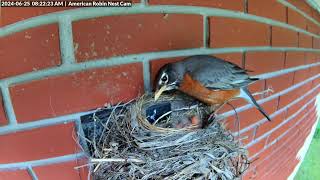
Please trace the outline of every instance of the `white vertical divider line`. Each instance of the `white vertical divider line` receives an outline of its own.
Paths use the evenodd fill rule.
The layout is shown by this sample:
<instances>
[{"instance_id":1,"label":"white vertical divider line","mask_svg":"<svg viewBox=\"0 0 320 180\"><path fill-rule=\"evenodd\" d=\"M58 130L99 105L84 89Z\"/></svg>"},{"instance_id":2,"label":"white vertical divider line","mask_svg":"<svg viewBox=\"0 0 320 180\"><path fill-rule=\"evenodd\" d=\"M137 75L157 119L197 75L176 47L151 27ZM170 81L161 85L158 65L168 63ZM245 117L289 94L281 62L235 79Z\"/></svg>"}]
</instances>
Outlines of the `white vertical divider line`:
<instances>
[{"instance_id":1,"label":"white vertical divider line","mask_svg":"<svg viewBox=\"0 0 320 180\"><path fill-rule=\"evenodd\" d=\"M141 5L143 6L147 6L148 4L148 0L141 0Z\"/></svg>"},{"instance_id":2,"label":"white vertical divider line","mask_svg":"<svg viewBox=\"0 0 320 180\"><path fill-rule=\"evenodd\" d=\"M209 19L209 17L207 15L203 15L203 46L204 48L208 48L210 45L209 46L210 41L209 43L210 39L209 40L210 36L209 38L210 35L210 29L209 29L210 27L209 22L210 24Z\"/></svg>"},{"instance_id":3,"label":"white vertical divider line","mask_svg":"<svg viewBox=\"0 0 320 180\"><path fill-rule=\"evenodd\" d=\"M150 63L149 63L150 61L146 59L144 59L143 62L143 74L144 86L145 92L151 92L152 90L151 86L150 71Z\"/></svg>"},{"instance_id":4,"label":"white vertical divider line","mask_svg":"<svg viewBox=\"0 0 320 180\"><path fill-rule=\"evenodd\" d=\"M313 126L312 127L310 134L309 134L300 150L298 152L295 158L299 160L299 162L296 166L293 171L288 178L288 180L293 180L299 169L306 155L311 144L312 140L317 128L317 126L319 122L320 104L320 94L318 94L316 98L316 102L315 104L317 113L315 117L317 119Z\"/></svg>"},{"instance_id":5,"label":"white vertical divider line","mask_svg":"<svg viewBox=\"0 0 320 180\"><path fill-rule=\"evenodd\" d=\"M305 18L311 21L318 26L318 28L320 27L320 23L301 10L285 0L277 0L277 1L285 6L286 6L291 9L299 13L300 14Z\"/></svg>"},{"instance_id":6,"label":"white vertical divider line","mask_svg":"<svg viewBox=\"0 0 320 180\"><path fill-rule=\"evenodd\" d=\"M32 178L32 180L38 180L38 178L36 174L33 170L31 166L30 165L27 169L27 170L29 174Z\"/></svg>"},{"instance_id":7,"label":"white vertical divider line","mask_svg":"<svg viewBox=\"0 0 320 180\"><path fill-rule=\"evenodd\" d=\"M73 43L72 22L69 16L60 16L59 19L59 30L60 48L62 62L62 66L63 65L71 64L75 62L74 48Z\"/></svg>"},{"instance_id":8,"label":"white vertical divider line","mask_svg":"<svg viewBox=\"0 0 320 180\"><path fill-rule=\"evenodd\" d=\"M5 84L0 84L0 86L2 94L3 103L5 111L6 116L9 122L9 125L16 125L17 123L17 122L14 110L11 99L9 89L8 84L4 83Z\"/></svg>"}]
</instances>

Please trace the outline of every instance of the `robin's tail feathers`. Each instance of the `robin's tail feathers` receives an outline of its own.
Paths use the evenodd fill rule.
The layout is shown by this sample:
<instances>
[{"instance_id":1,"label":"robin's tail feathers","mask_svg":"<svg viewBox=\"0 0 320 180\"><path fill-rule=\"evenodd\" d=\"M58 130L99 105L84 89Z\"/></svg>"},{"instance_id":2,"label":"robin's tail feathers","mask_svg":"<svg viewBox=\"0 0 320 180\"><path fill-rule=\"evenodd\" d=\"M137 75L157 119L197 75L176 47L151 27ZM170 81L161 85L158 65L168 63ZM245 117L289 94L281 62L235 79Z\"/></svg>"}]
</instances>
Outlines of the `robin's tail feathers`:
<instances>
[{"instance_id":1,"label":"robin's tail feathers","mask_svg":"<svg viewBox=\"0 0 320 180\"><path fill-rule=\"evenodd\" d=\"M270 122L271 120L270 118L264 110L256 101L249 91L246 87L242 87L241 89L240 87L240 93L239 97L243 98L244 99L255 106Z\"/></svg>"}]
</instances>

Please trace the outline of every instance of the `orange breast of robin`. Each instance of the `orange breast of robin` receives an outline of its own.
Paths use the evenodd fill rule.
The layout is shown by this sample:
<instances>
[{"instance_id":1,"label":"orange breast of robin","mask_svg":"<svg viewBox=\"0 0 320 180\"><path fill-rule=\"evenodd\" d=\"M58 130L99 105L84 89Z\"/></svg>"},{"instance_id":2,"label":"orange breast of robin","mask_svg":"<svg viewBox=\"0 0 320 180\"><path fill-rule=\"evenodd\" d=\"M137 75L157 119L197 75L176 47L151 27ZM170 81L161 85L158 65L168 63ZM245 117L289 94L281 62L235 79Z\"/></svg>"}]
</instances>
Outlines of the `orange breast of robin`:
<instances>
[{"instance_id":1,"label":"orange breast of robin","mask_svg":"<svg viewBox=\"0 0 320 180\"><path fill-rule=\"evenodd\" d=\"M213 105L214 104L222 104L227 101L239 95L240 91L240 89L222 90L212 90L205 87L199 82L195 80L192 79L190 75L186 74L185 74L182 82L180 85L179 90L207 104Z\"/></svg>"}]
</instances>

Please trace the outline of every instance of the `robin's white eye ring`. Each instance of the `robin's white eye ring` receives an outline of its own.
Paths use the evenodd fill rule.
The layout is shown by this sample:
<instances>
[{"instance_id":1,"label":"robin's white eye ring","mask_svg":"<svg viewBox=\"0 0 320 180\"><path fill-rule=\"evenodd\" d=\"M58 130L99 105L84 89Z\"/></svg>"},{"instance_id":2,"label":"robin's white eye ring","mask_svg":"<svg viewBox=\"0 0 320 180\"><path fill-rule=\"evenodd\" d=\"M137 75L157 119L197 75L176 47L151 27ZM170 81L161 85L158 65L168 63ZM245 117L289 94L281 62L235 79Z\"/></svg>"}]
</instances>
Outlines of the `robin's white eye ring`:
<instances>
[{"instance_id":1,"label":"robin's white eye ring","mask_svg":"<svg viewBox=\"0 0 320 180\"><path fill-rule=\"evenodd\" d=\"M168 74L164 73L161 77L161 82L166 83L168 82Z\"/></svg>"},{"instance_id":2,"label":"robin's white eye ring","mask_svg":"<svg viewBox=\"0 0 320 180\"><path fill-rule=\"evenodd\" d=\"M163 76L161 79L161 81L166 82L168 80L167 76Z\"/></svg>"}]
</instances>

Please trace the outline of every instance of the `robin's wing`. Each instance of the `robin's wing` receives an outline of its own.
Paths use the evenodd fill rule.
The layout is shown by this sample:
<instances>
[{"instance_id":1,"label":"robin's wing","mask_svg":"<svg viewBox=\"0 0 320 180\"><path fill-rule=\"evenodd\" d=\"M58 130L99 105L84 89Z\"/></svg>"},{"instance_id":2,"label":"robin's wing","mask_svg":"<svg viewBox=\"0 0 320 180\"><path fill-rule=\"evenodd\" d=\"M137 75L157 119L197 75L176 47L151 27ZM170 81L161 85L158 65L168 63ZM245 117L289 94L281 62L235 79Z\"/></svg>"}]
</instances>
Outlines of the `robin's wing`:
<instances>
[{"instance_id":1,"label":"robin's wing","mask_svg":"<svg viewBox=\"0 0 320 180\"><path fill-rule=\"evenodd\" d=\"M259 79L254 78L250 78L245 69L243 69L236 65L232 63L225 61L216 61L212 63L208 63L204 66L201 66L201 68L193 69L193 71L189 71L189 73L193 79L198 81L204 86L211 89L231 89L243 87L248 85Z\"/></svg>"}]
</instances>

